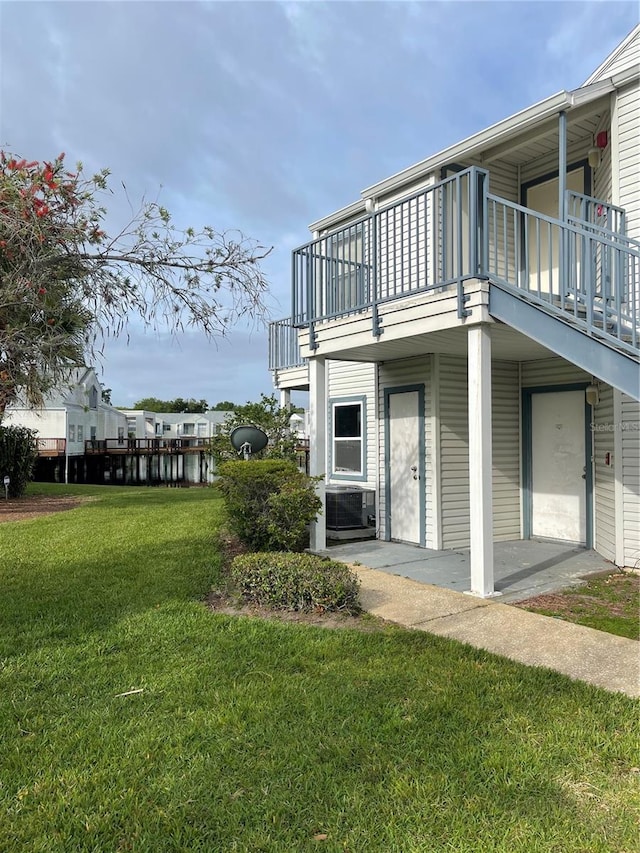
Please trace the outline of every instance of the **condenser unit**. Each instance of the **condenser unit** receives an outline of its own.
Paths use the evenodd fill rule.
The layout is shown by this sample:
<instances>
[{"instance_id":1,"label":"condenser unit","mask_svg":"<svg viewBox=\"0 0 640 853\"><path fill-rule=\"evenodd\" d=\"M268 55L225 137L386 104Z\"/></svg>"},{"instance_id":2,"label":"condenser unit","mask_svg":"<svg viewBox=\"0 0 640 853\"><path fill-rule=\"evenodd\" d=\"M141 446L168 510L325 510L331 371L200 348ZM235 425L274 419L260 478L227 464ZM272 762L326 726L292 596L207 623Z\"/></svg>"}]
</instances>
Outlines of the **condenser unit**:
<instances>
[{"instance_id":1,"label":"condenser unit","mask_svg":"<svg viewBox=\"0 0 640 853\"><path fill-rule=\"evenodd\" d=\"M328 486L325 491L326 503L326 528L333 530L356 529L364 528L371 524L375 524L375 492L355 486Z\"/></svg>"}]
</instances>

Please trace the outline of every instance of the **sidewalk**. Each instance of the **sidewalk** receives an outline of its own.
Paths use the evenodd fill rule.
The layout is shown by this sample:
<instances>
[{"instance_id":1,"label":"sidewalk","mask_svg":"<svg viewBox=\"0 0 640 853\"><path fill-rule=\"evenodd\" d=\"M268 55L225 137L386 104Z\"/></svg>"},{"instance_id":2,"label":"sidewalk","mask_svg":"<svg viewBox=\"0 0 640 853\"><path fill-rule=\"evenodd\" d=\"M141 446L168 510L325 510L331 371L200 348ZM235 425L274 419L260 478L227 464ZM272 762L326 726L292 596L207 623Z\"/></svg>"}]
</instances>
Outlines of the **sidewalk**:
<instances>
[{"instance_id":1,"label":"sidewalk","mask_svg":"<svg viewBox=\"0 0 640 853\"><path fill-rule=\"evenodd\" d=\"M613 692L621 692L631 697L640 697L640 643L575 624L525 611L496 601L482 599L361 566L354 567L361 581L360 599L364 609L372 614L408 627L451 638L528 665L545 667Z\"/></svg>"}]
</instances>

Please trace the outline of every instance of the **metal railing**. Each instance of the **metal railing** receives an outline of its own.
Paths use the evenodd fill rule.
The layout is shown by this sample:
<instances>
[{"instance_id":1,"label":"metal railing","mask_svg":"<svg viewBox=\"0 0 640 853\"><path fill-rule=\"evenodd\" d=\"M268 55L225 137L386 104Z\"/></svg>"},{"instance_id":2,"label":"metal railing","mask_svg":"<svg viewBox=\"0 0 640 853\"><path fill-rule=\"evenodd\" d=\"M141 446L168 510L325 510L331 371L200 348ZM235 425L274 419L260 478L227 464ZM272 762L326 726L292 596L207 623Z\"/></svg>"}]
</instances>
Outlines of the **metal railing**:
<instances>
[{"instance_id":1,"label":"metal railing","mask_svg":"<svg viewBox=\"0 0 640 853\"><path fill-rule=\"evenodd\" d=\"M566 209L568 221L583 225L589 225L604 229L619 235L624 235L626 231L626 219L625 210L608 202L569 190L566 190Z\"/></svg>"},{"instance_id":2,"label":"metal railing","mask_svg":"<svg viewBox=\"0 0 640 853\"><path fill-rule=\"evenodd\" d=\"M636 353L639 345L640 301L640 243L593 224L584 227L572 221L566 222L551 218L499 197L487 194L487 226L484 238L485 271L492 280L520 291L528 298L564 315L571 315L573 321L590 333L614 342L621 349Z\"/></svg>"},{"instance_id":3,"label":"metal railing","mask_svg":"<svg viewBox=\"0 0 640 853\"><path fill-rule=\"evenodd\" d=\"M269 369L273 370L300 367L307 362L301 355L298 340L298 330L293 324L292 319L283 319L269 323Z\"/></svg>"},{"instance_id":4,"label":"metal railing","mask_svg":"<svg viewBox=\"0 0 640 853\"><path fill-rule=\"evenodd\" d=\"M465 316L464 280L473 277L487 278L515 290L553 312L562 312L587 331L637 355L639 343L640 303L640 243L625 236L625 213L622 208L570 191L566 192L567 222L552 218L489 193L489 172L473 166L299 248L292 253L293 308L292 327L308 327L310 348L315 349L315 324L371 311L374 336L380 334L379 306L387 301L457 284L458 316Z\"/></svg>"},{"instance_id":5,"label":"metal railing","mask_svg":"<svg viewBox=\"0 0 640 853\"><path fill-rule=\"evenodd\" d=\"M489 176L486 171L472 167L422 189L409 197L381 209L343 228L316 239L292 252L293 324L297 326L310 325L313 348L313 324L373 309L374 334L379 334L377 307L382 303L454 283L459 285L459 314L464 316L464 297L461 285L465 278L479 274L479 254L483 212L483 189Z\"/></svg>"}]
</instances>

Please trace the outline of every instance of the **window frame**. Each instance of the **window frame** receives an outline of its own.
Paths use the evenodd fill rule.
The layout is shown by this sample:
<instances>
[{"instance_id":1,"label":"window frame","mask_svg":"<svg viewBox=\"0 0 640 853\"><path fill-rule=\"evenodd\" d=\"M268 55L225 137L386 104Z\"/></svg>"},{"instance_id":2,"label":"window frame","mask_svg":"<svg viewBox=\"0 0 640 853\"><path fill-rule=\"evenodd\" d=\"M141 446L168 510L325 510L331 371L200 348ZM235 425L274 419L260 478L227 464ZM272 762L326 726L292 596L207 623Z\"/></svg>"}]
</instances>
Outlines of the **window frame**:
<instances>
[{"instance_id":1,"label":"window frame","mask_svg":"<svg viewBox=\"0 0 640 853\"><path fill-rule=\"evenodd\" d=\"M329 457L328 461L329 475L331 479L362 482L367 480L367 448L366 444L367 432L366 416L367 412L367 395L355 395L351 396L329 398L328 402L329 410ZM336 421L335 412L337 407L360 406L360 437L335 437L335 425ZM336 441L346 440L354 441L360 439L360 471L335 470Z\"/></svg>"}]
</instances>

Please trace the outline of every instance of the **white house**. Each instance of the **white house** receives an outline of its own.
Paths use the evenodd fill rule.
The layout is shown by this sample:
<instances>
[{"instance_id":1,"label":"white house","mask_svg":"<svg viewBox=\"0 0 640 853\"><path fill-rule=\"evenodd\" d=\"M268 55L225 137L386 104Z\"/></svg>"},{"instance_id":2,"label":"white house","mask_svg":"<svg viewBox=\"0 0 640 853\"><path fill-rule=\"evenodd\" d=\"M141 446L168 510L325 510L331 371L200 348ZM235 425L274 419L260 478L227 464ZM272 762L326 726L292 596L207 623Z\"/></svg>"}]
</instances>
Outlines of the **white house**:
<instances>
[{"instance_id":1,"label":"white house","mask_svg":"<svg viewBox=\"0 0 640 853\"><path fill-rule=\"evenodd\" d=\"M93 368L84 367L71 370L67 383L46 395L42 407L34 409L19 400L7 409L3 421L5 425L21 425L36 431L39 455L39 468L42 475L61 480L84 478L83 469L86 441L94 442L126 435L127 422L124 414L103 400L101 385Z\"/></svg>"},{"instance_id":2,"label":"white house","mask_svg":"<svg viewBox=\"0 0 640 853\"><path fill-rule=\"evenodd\" d=\"M114 483L203 483L212 481L215 468L207 443L230 413L213 411L200 414L178 413L161 413L133 410L120 410L103 401L101 387L93 368L85 367L71 371L66 383L46 396L42 407L34 409L19 401L7 409L3 423L25 426L37 432L38 460L35 473L36 479L75 482Z\"/></svg>"},{"instance_id":3,"label":"white house","mask_svg":"<svg viewBox=\"0 0 640 853\"><path fill-rule=\"evenodd\" d=\"M493 542L537 538L579 543L621 566L640 566L640 92L639 88L640 26L635 29L577 90L560 92L368 188L352 204L311 224L312 240L294 251L292 317L271 325L270 362L275 386L285 397L293 388L310 390L310 473L324 475L325 486L358 485L375 492L377 536L432 549L471 549L471 592L483 597L493 594ZM312 529L312 548L325 548L326 520L322 515Z\"/></svg>"}]
</instances>

